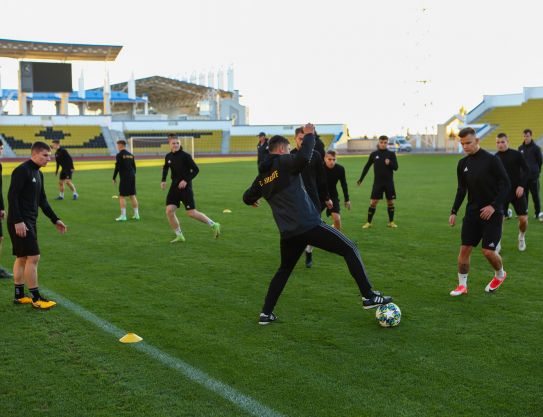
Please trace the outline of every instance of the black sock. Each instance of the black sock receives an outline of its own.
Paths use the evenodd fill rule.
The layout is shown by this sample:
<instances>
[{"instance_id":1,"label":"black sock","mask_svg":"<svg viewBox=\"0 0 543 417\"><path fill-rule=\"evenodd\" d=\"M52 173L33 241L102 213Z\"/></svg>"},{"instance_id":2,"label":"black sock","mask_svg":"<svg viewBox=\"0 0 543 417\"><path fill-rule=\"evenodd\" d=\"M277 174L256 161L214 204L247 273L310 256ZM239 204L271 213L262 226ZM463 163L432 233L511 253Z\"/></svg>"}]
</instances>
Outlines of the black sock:
<instances>
[{"instance_id":1,"label":"black sock","mask_svg":"<svg viewBox=\"0 0 543 417\"><path fill-rule=\"evenodd\" d=\"M15 299L19 299L24 297L24 284L15 284Z\"/></svg>"},{"instance_id":2,"label":"black sock","mask_svg":"<svg viewBox=\"0 0 543 417\"><path fill-rule=\"evenodd\" d=\"M374 215L376 211L376 208L370 206L368 210L368 223L371 223Z\"/></svg>"},{"instance_id":3,"label":"black sock","mask_svg":"<svg viewBox=\"0 0 543 417\"><path fill-rule=\"evenodd\" d=\"M40 295L38 287L34 287L36 288L29 288L29 290L32 296L32 298L34 302L39 300L40 298L41 300L41 295Z\"/></svg>"},{"instance_id":4,"label":"black sock","mask_svg":"<svg viewBox=\"0 0 543 417\"><path fill-rule=\"evenodd\" d=\"M388 212L389 220L391 223L394 219L395 206L394 208L394 206L388 206L387 210Z\"/></svg>"}]
</instances>

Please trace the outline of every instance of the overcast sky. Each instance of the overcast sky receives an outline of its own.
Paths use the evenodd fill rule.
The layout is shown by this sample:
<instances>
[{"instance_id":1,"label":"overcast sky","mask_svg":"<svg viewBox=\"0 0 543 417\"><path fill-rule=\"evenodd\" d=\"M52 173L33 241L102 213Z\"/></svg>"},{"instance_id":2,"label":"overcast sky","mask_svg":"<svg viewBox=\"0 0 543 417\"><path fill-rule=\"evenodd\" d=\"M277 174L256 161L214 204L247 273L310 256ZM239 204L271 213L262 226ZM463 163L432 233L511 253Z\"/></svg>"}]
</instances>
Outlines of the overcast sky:
<instances>
[{"instance_id":1,"label":"overcast sky","mask_svg":"<svg viewBox=\"0 0 543 417\"><path fill-rule=\"evenodd\" d=\"M277 0L268 2L244 0L151 1L146 2L94 0L90 2L26 0L23 7L16 1L2 2L0 38L57 42L124 45L116 62L108 64L111 83L126 81L133 71L136 78L155 75L176 76L234 65L236 87L243 96L242 103L250 107L250 124L280 124L310 121L321 123L347 123L352 135L394 134L409 131L422 131L444 121L463 105L470 109L477 105L485 94L521 93L523 86L543 86L543 55L541 51L543 5L542 1L410 0L369 1ZM84 66L87 88L103 85L104 63L75 63L73 76L75 89L80 70ZM16 88L16 61L0 57L2 88Z\"/></svg>"}]
</instances>

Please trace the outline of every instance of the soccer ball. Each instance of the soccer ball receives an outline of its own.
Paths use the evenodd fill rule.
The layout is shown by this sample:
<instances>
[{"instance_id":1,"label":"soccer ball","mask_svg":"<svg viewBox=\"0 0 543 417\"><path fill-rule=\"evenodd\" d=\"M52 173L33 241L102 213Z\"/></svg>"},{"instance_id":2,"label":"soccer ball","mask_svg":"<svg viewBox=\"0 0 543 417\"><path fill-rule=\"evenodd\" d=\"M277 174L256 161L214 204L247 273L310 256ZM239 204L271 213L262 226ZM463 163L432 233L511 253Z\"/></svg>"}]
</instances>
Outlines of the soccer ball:
<instances>
[{"instance_id":1,"label":"soccer ball","mask_svg":"<svg viewBox=\"0 0 543 417\"><path fill-rule=\"evenodd\" d=\"M400 323L401 317L401 310L396 304L392 303L387 303L389 304L379 306L376 311L376 318L379 324L383 327L392 327L396 326Z\"/></svg>"},{"instance_id":2,"label":"soccer ball","mask_svg":"<svg viewBox=\"0 0 543 417\"><path fill-rule=\"evenodd\" d=\"M507 211L507 219L511 219L513 217L513 213L512 209L509 208Z\"/></svg>"}]
</instances>

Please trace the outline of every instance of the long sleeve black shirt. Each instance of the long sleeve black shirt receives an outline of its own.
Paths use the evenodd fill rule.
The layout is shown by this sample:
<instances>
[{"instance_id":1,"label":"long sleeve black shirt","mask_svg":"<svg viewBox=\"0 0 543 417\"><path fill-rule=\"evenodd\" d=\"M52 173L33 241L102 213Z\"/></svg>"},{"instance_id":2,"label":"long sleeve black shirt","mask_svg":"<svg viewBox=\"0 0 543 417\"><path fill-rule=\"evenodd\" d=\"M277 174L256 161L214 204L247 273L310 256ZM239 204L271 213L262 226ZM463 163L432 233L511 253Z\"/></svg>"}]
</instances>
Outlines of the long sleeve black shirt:
<instances>
[{"instance_id":1,"label":"long sleeve black shirt","mask_svg":"<svg viewBox=\"0 0 543 417\"><path fill-rule=\"evenodd\" d=\"M498 157L480 148L475 154L469 155L459 160L457 167L457 173L458 187L454 203L451 211L452 215L457 213L465 197L466 193L468 194L468 202L466 208L466 214L478 213L485 206L492 205L497 212L502 212L504 202L510 190L510 181L503 165Z\"/></svg>"},{"instance_id":2,"label":"long sleeve black shirt","mask_svg":"<svg viewBox=\"0 0 543 417\"><path fill-rule=\"evenodd\" d=\"M318 210L320 211L323 202L329 199L328 187L327 186L325 168L324 162L320 154L313 149L309 163L304 168L301 173L304 186L308 194ZM290 152L295 155L299 149L295 149Z\"/></svg>"},{"instance_id":3,"label":"long sleeve black shirt","mask_svg":"<svg viewBox=\"0 0 543 417\"><path fill-rule=\"evenodd\" d=\"M543 163L541 149L535 142L531 141L527 146L524 142L518 149L523 155L529 168L529 180L533 180L538 179L541 171L542 163Z\"/></svg>"},{"instance_id":4,"label":"long sleeve black shirt","mask_svg":"<svg viewBox=\"0 0 543 417\"><path fill-rule=\"evenodd\" d=\"M350 201L349 197L348 188L344 166L337 164L331 169L326 166L325 167L328 189L331 199L339 199L339 195L337 189L337 183L340 181L343 192L344 197L344 201Z\"/></svg>"},{"instance_id":5,"label":"long sleeve black shirt","mask_svg":"<svg viewBox=\"0 0 543 417\"><path fill-rule=\"evenodd\" d=\"M116 158L115 168L113 176L114 181L119 173L121 178L128 178L134 176L136 173L136 166L134 156L129 152L125 148L117 153Z\"/></svg>"},{"instance_id":6,"label":"long sleeve black shirt","mask_svg":"<svg viewBox=\"0 0 543 417\"><path fill-rule=\"evenodd\" d=\"M265 159L269 152L269 140L266 138L263 143L258 142L257 147L257 165L258 165Z\"/></svg>"},{"instance_id":7,"label":"long sleeve black shirt","mask_svg":"<svg viewBox=\"0 0 543 417\"><path fill-rule=\"evenodd\" d=\"M529 169L523 156L520 152L512 149L509 149L503 152L497 152L496 154L500 159L508 175L511 185L511 191L515 191L518 186L526 188L529 174Z\"/></svg>"},{"instance_id":8,"label":"long sleeve black shirt","mask_svg":"<svg viewBox=\"0 0 543 417\"><path fill-rule=\"evenodd\" d=\"M61 166L63 170L68 171L73 170L74 168L73 160L69 153L66 149L61 147L62 148L57 149L55 153L56 167L56 173L58 173L59 169Z\"/></svg>"},{"instance_id":9,"label":"long sleeve black shirt","mask_svg":"<svg viewBox=\"0 0 543 417\"><path fill-rule=\"evenodd\" d=\"M8 194L8 202L9 206L8 213L8 223L16 224L24 221L28 225L35 225L38 215L38 207L40 207L45 215L55 224L59 219L54 212L48 202L45 194L43 176L39 166L30 159L16 167L11 176L11 182Z\"/></svg>"},{"instance_id":10,"label":"long sleeve black shirt","mask_svg":"<svg viewBox=\"0 0 543 417\"><path fill-rule=\"evenodd\" d=\"M172 184L178 184L183 180L187 182L187 187L192 187L192 180L196 177L199 172L199 169L195 163L191 155L181 150L177 152L171 152L166 155L162 173L162 182L166 181L169 169L171 173Z\"/></svg>"},{"instance_id":11,"label":"long sleeve black shirt","mask_svg":"<svg viewBox=\"0 0 543 417\"><path fill-rule=\"evenodd\" d=\"M374 183L379 184L387 183L393 181L393 171L398 170L398 164L396 154L388 149L384 150L380 150L378 149L370 154L369 158L361 174L359 181L362 182L372 165L374 165ZM390 161L389 166L385 162L386 158Z\"/></svg>"},{"instance_id":12,"label":"long sleeve black shirt","mask_svg":"<svg viewBox=\"0 0 543 417\"><path fill-rule=\"evenodd\" d=\"M243 196L243 201L248 205L254 204L260 197L264 197L269 204L282 238L287 239L305 232L322 223L319 213L306 191L300 174L310 160L315 142L314 135L306 135L299 151L295 154L269 154L259 166L259 174L255 179L249 189L246 190Z\"/></svg>"}]
</instances>

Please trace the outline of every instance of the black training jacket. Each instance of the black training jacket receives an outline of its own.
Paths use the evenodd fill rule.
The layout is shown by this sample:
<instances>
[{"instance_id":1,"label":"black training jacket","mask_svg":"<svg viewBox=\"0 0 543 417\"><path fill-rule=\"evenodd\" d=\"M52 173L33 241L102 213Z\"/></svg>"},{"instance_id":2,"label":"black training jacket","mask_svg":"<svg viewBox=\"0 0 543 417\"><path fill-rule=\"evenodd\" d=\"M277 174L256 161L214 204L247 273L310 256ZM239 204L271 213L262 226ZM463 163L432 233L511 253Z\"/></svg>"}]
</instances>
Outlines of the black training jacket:
<instances>
[{"instance_id":1,"label":"black training jacket","mask_svg":"<svg viewBox=\"0 0 543 417\"><path fill-rule=\"evenodd\" d=\"M529 169L529 175L528 179L533 180L538 179L541 171L542 163L542 157L541 148L533 141L532 141L527 145L523 143L518 149L523 155L525 159Z\"/></svg>"},{"instance_id":2,"label":"black training jacket","mask_svg":"<svg viewBox=\"0 0 543 417\"><path fill-rule=\"evenodd\" d=\"M295 154L269 154L259 166L259 173L250 188L246 190L243 196L243 201L248 205L254 204L260 197L264 197L270 205L276 223L280 232L281 238L287 239L303 233L322 223L319 212L311 200L303 185L301 173L310 160L315 142L315 135L306 135L299 151Z\"/></svg>"},{"instance_id":3,"label":"black training jacket","mask_svg":"<svg viewBox=\"0 0 543 417\"><path fill-rule=\"evenodd\" d=\"M11 176L11 182L8 194L8 223L16 224L24 221L28 225L35 225L38 215L38 207L40 207L45 215L55 224L59 219L52 209L47 200L44 188L43 173L38 169L41 168L30 159L16 167Z\"/></svg>"}]
</instances>

